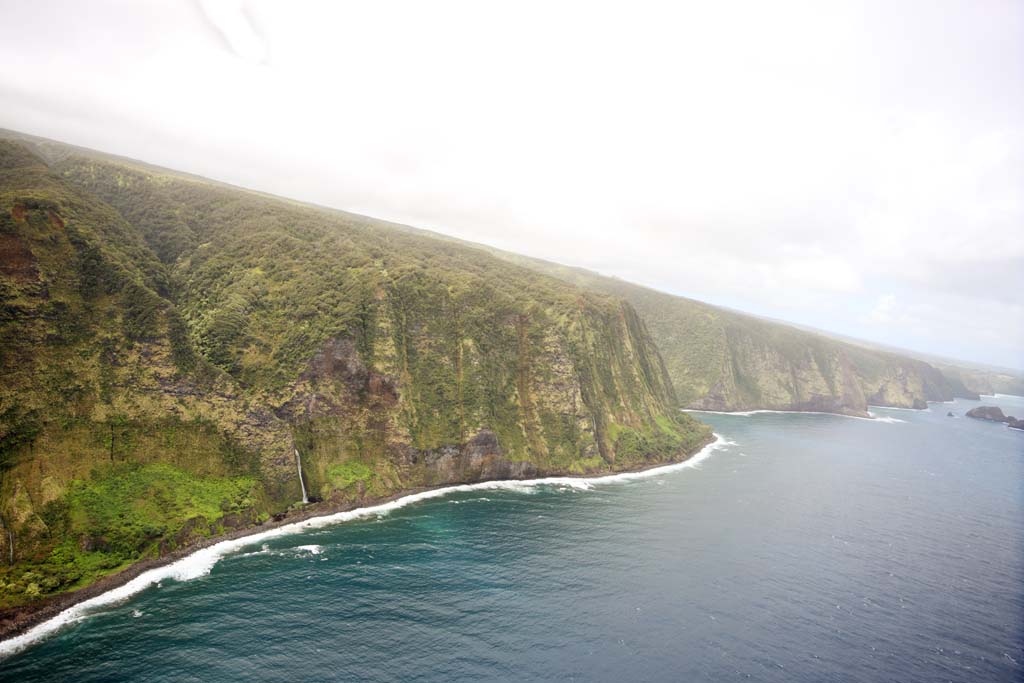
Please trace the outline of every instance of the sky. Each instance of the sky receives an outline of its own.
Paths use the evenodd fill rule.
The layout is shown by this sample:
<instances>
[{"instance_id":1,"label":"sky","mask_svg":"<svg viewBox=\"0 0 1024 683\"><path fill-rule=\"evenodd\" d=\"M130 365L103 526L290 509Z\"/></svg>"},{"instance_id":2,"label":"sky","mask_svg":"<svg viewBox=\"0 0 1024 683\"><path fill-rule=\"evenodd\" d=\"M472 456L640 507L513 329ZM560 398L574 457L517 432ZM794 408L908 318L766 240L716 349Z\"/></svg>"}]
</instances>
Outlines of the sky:
<instances>
[{"instance_id":1,"label":"sky","mask_svg":"<svg viewBox=\"0 0 1024 683\"><path fill-rule=\"evenodd\" d=\"M1014 0L843 2L531 2L258 1L0 0L0 126L93 148L273 193L422 227L529 255L593 269L675 294L899 347L1000 366L1024 369L1024 3Z\"/></svg>"}]
</instances>

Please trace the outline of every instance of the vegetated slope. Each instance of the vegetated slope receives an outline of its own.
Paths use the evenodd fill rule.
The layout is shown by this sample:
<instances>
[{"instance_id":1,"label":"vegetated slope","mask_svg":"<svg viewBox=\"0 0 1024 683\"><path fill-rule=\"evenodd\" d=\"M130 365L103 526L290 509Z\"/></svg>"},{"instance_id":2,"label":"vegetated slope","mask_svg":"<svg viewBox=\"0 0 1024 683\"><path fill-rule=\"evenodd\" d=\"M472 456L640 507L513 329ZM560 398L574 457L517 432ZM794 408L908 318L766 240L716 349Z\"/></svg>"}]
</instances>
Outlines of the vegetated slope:
<instances>
[{"instance_id":1,"label":"vegetated slope","mask_svg":"<svg viewBox=\"0 0 1024 683\"><path fill-rule=\"evenodd\" d=\"M925 407L927 400L945 401L957 396L976 397L953 377L948 377L926 362L890 352L871 350L785 325L665 293L581 269L492 249L491 253L509 261L564 280L582 288L618 296L632 303L645 322L660 350L682 405L697 409L734 411L760 409L820 411L864 415L868 405L903 407Z\"/></svg>"},{"instance_id":2,"label":"vegetated slope","mask_svg":"<svg viewBox=\"0 0 1024 683\"><path fill-rule=\"evenodd\" d=\"M954 360L934 355L846 336L810 327L783 323L798 329L872 351L878 351L923 361L938 369L943 375L956 396L978 400L980 395L1001 393L1005 394L1024 395L1024 374L1020 371L961 360Z\"/></svg>"},{"instance_id":3,"label":"vegetated slope","mask_svg":"<svg viewBox=\"0 0 1024 683\"><path fill-rule=\"evenodd\" d=\"M933 362L942 372L951 383L957 383L963 387L966 394L958 393L958 395L975 395L974 398L983 395L1006 394L1024 396L1024 376L1013 372L945 364L946 363Z\"/></svg>"},{"instance_id":4,"label":"vegetated slope","mask_svg":"<svg viewBox=\"0 0 1024 683\"><path fill-rule=\"evenodd\" d=\"M88 583L142 558L158 557L220 532L262 522L301 498L295 449L300 451L306 489L326 507L350 505L420 486L498 478L613 471L678 460L710 440L709 428L679 412L672 385L656 349L634 308L615 297L584 291L494 258L485 252L351 217L109 158L46 146L50 167L21 144L0 139L0 606L22 604Z\"/></svg>"}]
</instances>

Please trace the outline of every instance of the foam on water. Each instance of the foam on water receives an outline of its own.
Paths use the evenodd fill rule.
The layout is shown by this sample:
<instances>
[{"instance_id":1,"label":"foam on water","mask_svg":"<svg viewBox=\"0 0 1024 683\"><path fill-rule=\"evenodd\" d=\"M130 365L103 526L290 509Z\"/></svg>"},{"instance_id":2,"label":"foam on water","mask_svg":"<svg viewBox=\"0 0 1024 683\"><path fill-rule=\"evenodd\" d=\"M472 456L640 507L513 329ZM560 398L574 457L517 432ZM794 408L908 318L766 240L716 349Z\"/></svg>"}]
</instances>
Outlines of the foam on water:
<instances>
[{"instance_id":1,"label":"foam on water","mask_svg":"<svg viewBox=\"0 0 1024 683\"><path fill-rule=\"evenodd\" d=\"M700 413L748 417L761 414L783 414L806 415L823 415L850 419L876 421L884 423L905 422L897 418L881 417L869 412L868 413L869 417L856 416L818 411L769 410L767 409L760 409L748 411L717 411L707 410L685 409L684 412ZM896 410L912 410L914 409L896 408L892 408Z\"/></svg>"},{"instance_id":2,"label":"foam on water","mask_svg":"<svg viewBox=\"0 0 1024 683\"><path fill-rule=\"evenodd\" d=\"M906 421L901 419L889 416L875 416L873 415L871 419L878 422L887 423L905 423Z\"/></svg>"},{"instance_id":3,"label":"foam on water","mask_svg":"<svg viewBox=\"0 0 1024 683\"><path fill-rule=\"evenodd\" d=\"M869 404L868 408L873 408L889 410L894 410L909 411L918 412L922 409L890 406L878 406Z\"/></svg>"},{"instance_id":4,"label":"foam on water","mask_svg":"<svg viewBox=\"0 0 1024 683\"><path fill-rule=\"evenodd\" d=\"M414 503L441 497L452 493L485 490L505 490L530 493L538 486L553 486L577 490L589 490L596 486L632 481L695 467L712 455L714 451L736 444L715 433L715 440L685 461L636 472L628 472L592 477L550 477L527 480L498 480L442 487L411 494L382 504L316 517L234 539L226 540L199 550L175 562L146 571L122 585L70 607L54 617L35 626L24 633L0 642L0 659L10 656L66 626L82 620L98 608L120 603L151 586L167 579L186 581L206 575L221 558L242 548L274 538L376 515L380 516ZM317 555L322 548L317 545L307 545L297 547ZM260 552L268 551L265 545Z\"/></svg>"}]
</instances>

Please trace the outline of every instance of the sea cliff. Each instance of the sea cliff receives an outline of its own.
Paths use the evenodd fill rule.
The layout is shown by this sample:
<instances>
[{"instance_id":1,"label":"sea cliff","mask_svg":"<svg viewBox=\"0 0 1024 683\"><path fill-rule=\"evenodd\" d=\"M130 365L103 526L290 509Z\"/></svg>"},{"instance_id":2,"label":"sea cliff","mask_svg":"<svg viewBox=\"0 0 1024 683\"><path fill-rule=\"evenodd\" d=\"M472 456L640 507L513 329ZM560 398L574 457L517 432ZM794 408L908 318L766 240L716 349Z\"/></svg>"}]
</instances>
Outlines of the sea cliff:
<instances>
[{"instance_id":1,"label":"sea cliff","mask_svg":"<svg viewBox=\"0 0 1024 683\"><path fill-rule=\"evenodd\" d=\"M508 264L478 249L452 244L364 218L300 204L50 142L0 139L0 556L0 607L24 606L85 587L143 561L156 562L218 537L266 525L301 506L303 484L315 506L340 510L422 487L493 479L615 472L682 460L709 440L709 428L679 412L674 387L645 324L629 303Z\"/></svg>"},{"instance_id":2,"label":"sea cliff","mask_svg":"<svg viewBox=\"0 0 1024 683\"><path fill-rule=\"evenodd\" d=\"M889 351L869 348L784 324L659 291L589 271L490 248L495 256L589 290L619 297L631 303L645 322L665 361L665 365L681 402L691 409L742 411L757 409L815 411L865 416L870 405L924 409L928 401L948 401L955 397L978 398L975 392L965 387L958 375L944 372L925 361Z\"/></svg>"}]
</instances>

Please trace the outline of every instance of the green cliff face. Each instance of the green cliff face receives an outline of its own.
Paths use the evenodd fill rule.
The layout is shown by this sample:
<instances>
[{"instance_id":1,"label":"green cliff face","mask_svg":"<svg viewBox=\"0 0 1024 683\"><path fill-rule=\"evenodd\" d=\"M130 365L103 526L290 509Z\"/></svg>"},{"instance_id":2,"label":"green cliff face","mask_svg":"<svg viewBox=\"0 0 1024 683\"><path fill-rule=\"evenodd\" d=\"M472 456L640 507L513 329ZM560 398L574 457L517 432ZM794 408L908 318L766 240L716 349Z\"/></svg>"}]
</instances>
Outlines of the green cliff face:
<instances>
[{"instance_id":1,"label":"green cliff face","mask_svg":"<svg viewBox=\"0 0 1024 683\"><path fill-rule=\"evenodd\" d=\"M1024 396L1024 376L1007 370L989 370L978 368L967 368L935 363L949 382L959 387L958 394L966 397L977 398L981 395L1007 394L1019 396Z\"/></svg>"},{"instance_id":2,"label":"green cliff face","mask_svg":"<svg viewBox=\"0 0 1024 683\"><path fill-rule=\"evenodd\" d=\"M698 409L734 411L757 409L806 410L865 415L868 405L923 408L928 400L945 401L957 396L971 397L970 390L925 362L885 351L868 349L821 335L668 294L589 271L491 249L492 254L509 261L561 279L582 288L619 297L631 303L646 323L658 347L682 405Z\"/></svg>"},{"instance_id":3,"label":"green cliff face","mask_svg":"<svg viewBox=\"0 0 1024 683\"><path fill-rule=\"evenodd\" d=\"M294 449L301 451L304 480L311 497L342 506L427 485L512 477L609 472L680 459L709 440L709 429L680 412L668 372L641 319L628 303L525 270L487 253L342 213L323 210L50 144L43 147L0 141L0 607L83 586L142 558L158 557L205 537L258 523L301 500Z\"/></svg>"}]
</instances>

